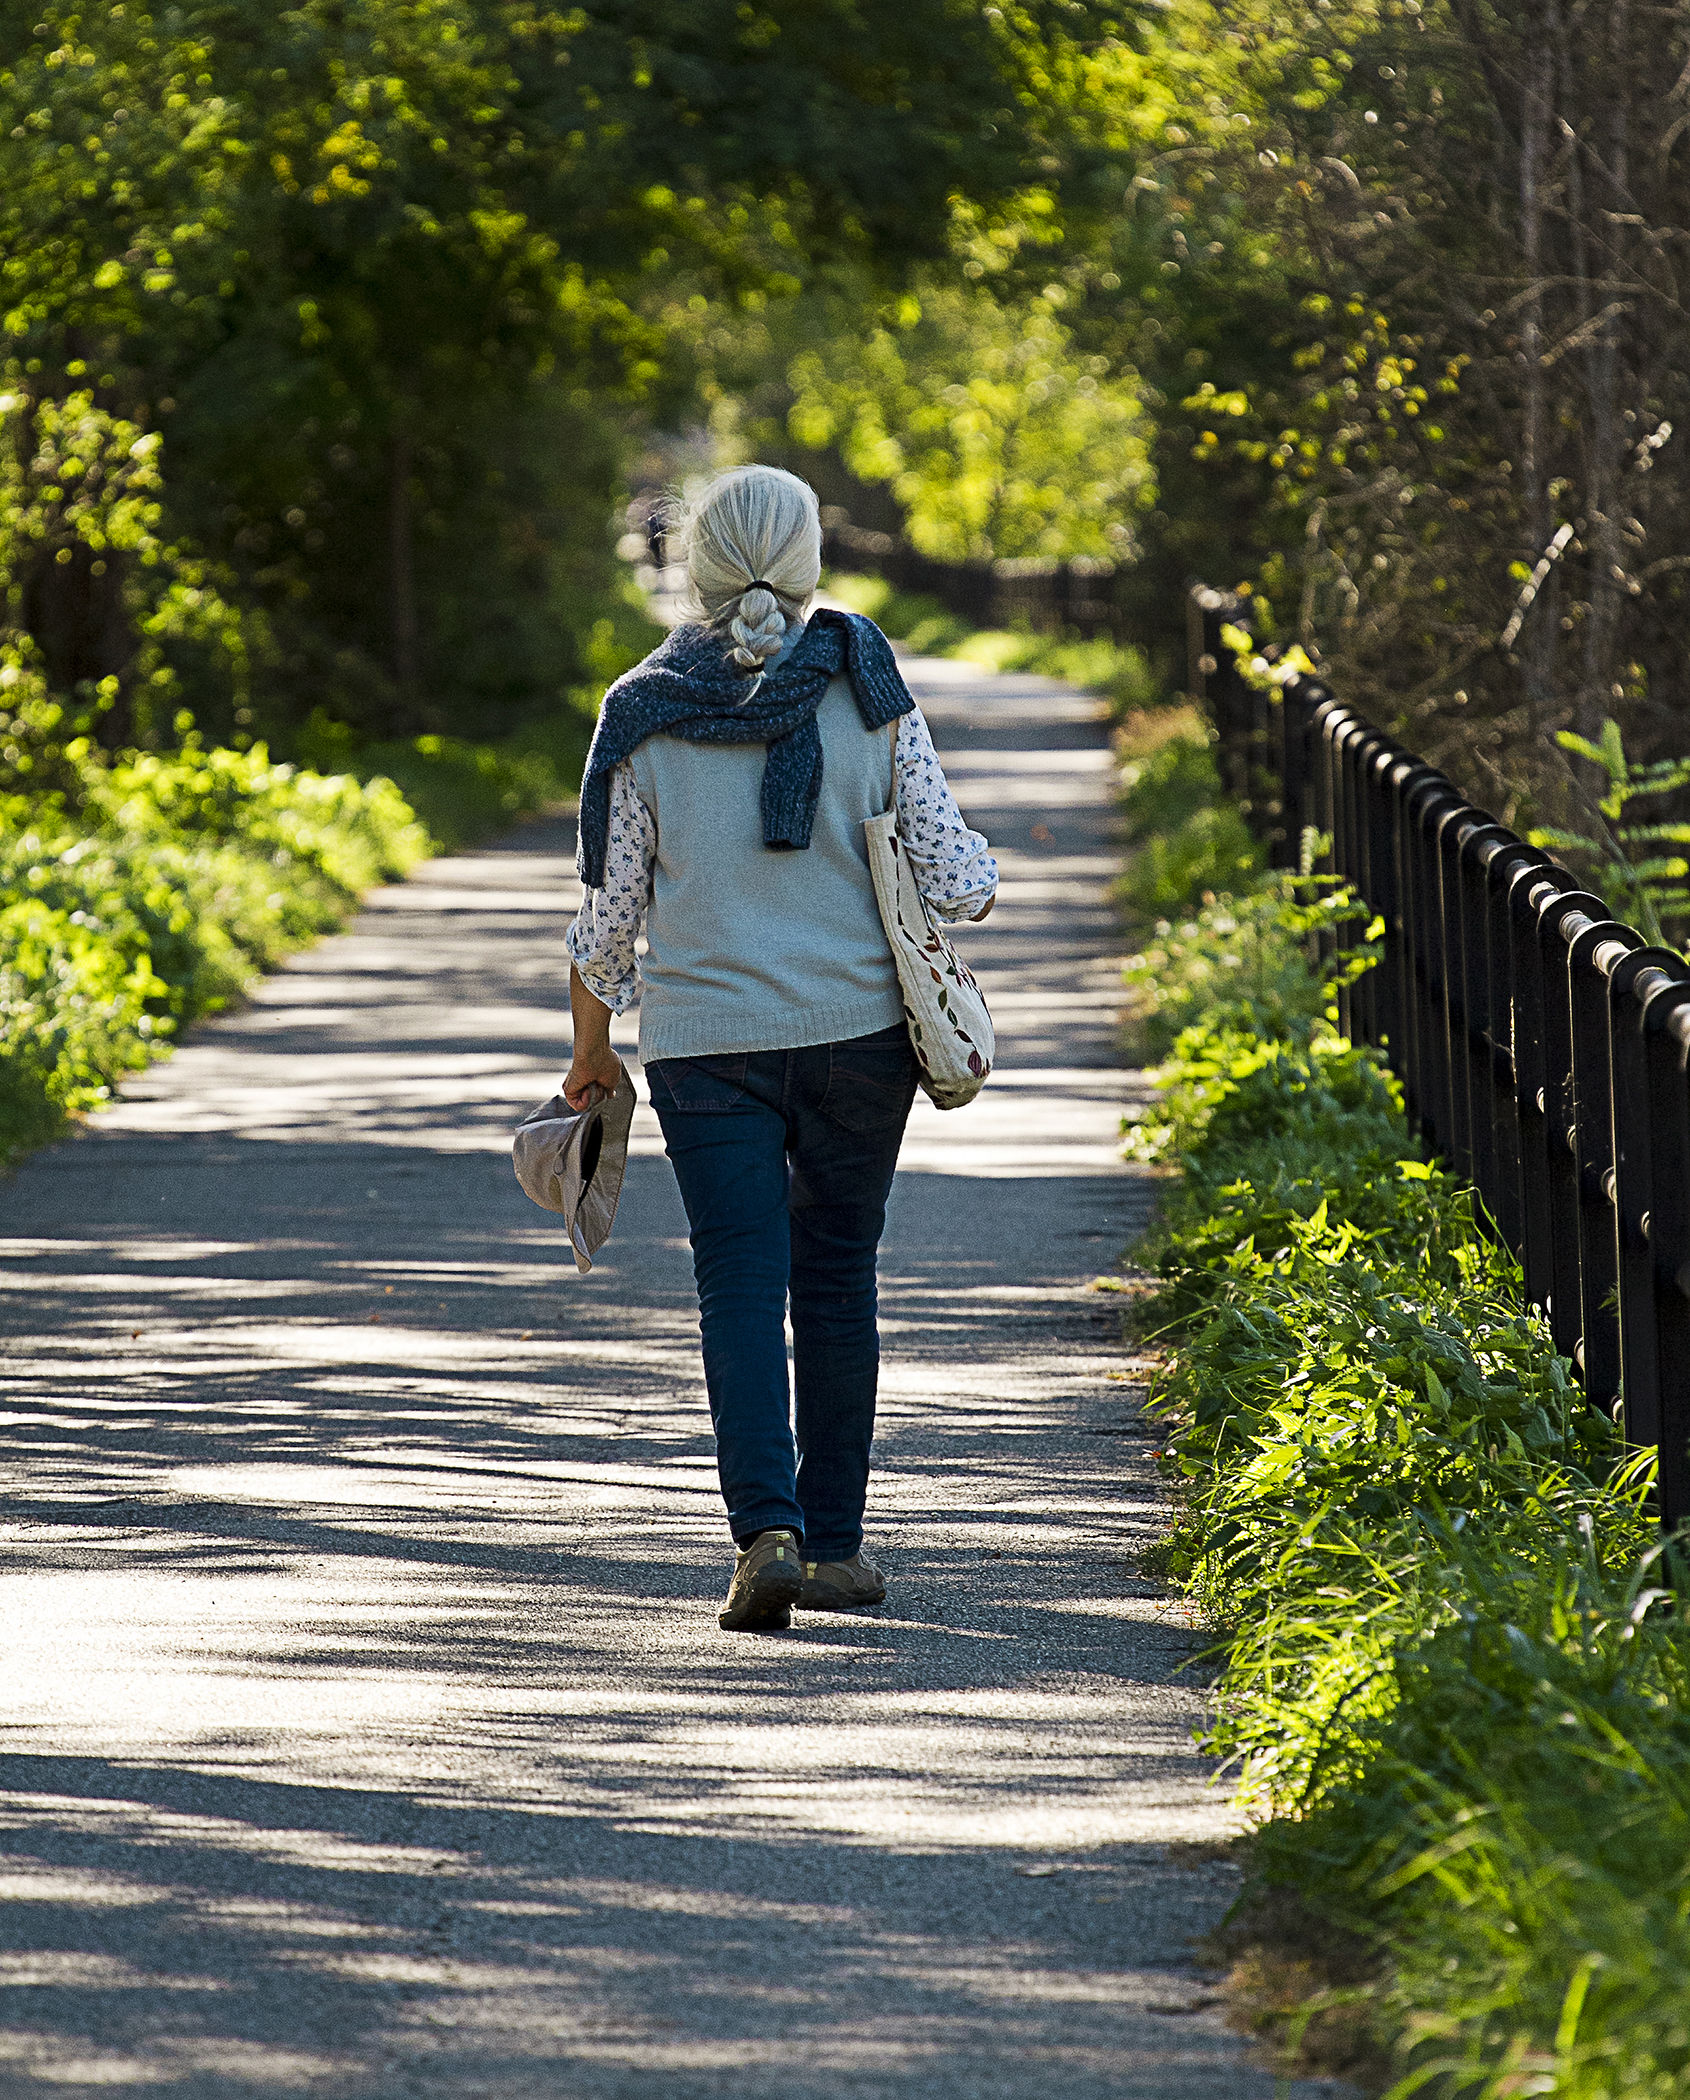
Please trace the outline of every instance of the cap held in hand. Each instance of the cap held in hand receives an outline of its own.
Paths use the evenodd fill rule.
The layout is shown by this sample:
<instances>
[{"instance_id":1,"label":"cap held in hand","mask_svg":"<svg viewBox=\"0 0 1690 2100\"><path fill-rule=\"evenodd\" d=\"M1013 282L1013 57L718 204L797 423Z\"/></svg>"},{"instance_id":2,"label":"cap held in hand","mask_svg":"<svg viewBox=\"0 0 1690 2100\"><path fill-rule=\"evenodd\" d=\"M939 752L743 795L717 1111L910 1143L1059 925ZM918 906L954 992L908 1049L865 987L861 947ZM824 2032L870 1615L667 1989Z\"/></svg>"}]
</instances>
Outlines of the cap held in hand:
<instances>
[{"instance_id":1,"label":"cap held in hand","mask_svg":"<svg viewBox=\"0 0 1690 2100\"><path fill-rule=\"evenodd\" d=\"M574 1251L578 1272L586 1274L612 1229L625 1173L630 1127L636 1101L634 1085L624 1067L613 1095L580 1111L571 1108L561 1091L532 1111L517 1128L512 1145L514 1171L526 1194L539 1206L561 1214Z\"/></svg>"}]
</instances>

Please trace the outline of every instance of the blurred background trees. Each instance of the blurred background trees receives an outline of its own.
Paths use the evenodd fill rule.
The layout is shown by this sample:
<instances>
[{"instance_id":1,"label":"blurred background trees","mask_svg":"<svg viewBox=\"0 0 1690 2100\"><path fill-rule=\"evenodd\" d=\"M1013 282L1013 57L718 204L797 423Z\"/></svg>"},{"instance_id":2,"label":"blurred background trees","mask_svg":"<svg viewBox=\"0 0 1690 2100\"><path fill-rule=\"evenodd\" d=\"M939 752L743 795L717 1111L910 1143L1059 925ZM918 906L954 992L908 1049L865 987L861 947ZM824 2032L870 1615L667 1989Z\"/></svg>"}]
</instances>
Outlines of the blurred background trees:
<instances>
[{"instance_id":1,"label":"blurred background trees","mask_svg":"<svg viewBox=\"0 0 1690 2100\"><path fill-rule=\"evenodd\" d=\"M1005 18L948 0L744 8L719 0L558 10L524 0L187 0L167 8L125 0L103 8L0 5L0 316L4 320L6 636L55 691L97 702L97 735L113 746L168 738L183 707L214 737L331 745L425 731L498 736L608 669L620 627L645 639L618 586L612 509L632 431L685 413L692 370L678 339L712 310L749 311L796 293L830 264L888 276L945 248L955 197L1005 195L1020 180L1027 143L1009 116L1053 30L1038 4Z\"/></svg>"},{"instance_id":2,"label":"blurred background trees","mask_svg":"<svg viewBox=\"0 0 1690 2100\"><path fill-rule=\"evenodd\" d=\"M1250 590L1264 639L1301 639L1342 687L1510 815L1569 819L1597 774L1557 732L1598 744L1611 717L1643 761L1682 748L1682 604L1690 570L1684 313L1690 18L1631 0L1148 0L1132 9L1085 0L632 4L559 11L530 0L326 0L23 8L0 0L0 308L4 321L0 552L5 642L113 748L169 740L184 710L211 736L327 758L420 735L503 738L595 687L648 638L612 553L619 509L678 463L783 456L857 521L942 561L1108 561L1108 632L1147 645L1173 683L1190 576Z\"/></svg>"},{"instance_id":3,"label":"blurred background trees","mask_svg":"<svg viewBox=\"0 0 1690 2100\"><path fill-rule=\"evenodd\" d=\"M1690 10L1617 0L1297 0L1160 0L1137 10L1097 10L1043 82L1035 172L1006 205L956 210L948 259L900 294L803 295L752 375L721 370L718 420L736 442L829 447L820 477L842 468L892 494L913 545L945 553L1115 555L1114 633L1152 646L1170 683L1179 676L1181 591L1194 575L1249 592L1263 640L1301 641L1340 688L1515 821L1596 814L1604 777L1564 736L1597 743L1609 718L1644 759L1683 751L1689 694L1681 639L1690 566L1690 364L1682 282L1690 238ZM1024 429L1053 470L1029 476L1039 499L980 500L985 483L1023 484L1008 463ZM1007 379L1015 410L992 400L995 458L973 436L982 406ZM998 347L1007 339L1023 362L1018 382Z\"/></svg>"},{"instance_id":4,"label":"blurred background trees","mask_svg":"<svg viewBox=\"0 0 1690 2100\"><path fill-rule=\"evenodd\" d=\"M1570 768L1557 731L1595 740L1612 717L1638 749L1683 751L1689 694L1682 639L1690 534L1683 273L1690 239L1690 13L1620 0L1427 1L1225 9L1179 0L1146 50L1180 95L1140 167L1117 267L1130 294L1141 369L1160 395L1167 542L1193 554L1191 527L1219 490L1247 516L1255 556L1223 577L1266 589L1269 631L1320 646L1335 683L1511 817L1580 799L1600 769ZM1213 462L1208 502L1191 484Z\"/></svg>"}]
</instances>

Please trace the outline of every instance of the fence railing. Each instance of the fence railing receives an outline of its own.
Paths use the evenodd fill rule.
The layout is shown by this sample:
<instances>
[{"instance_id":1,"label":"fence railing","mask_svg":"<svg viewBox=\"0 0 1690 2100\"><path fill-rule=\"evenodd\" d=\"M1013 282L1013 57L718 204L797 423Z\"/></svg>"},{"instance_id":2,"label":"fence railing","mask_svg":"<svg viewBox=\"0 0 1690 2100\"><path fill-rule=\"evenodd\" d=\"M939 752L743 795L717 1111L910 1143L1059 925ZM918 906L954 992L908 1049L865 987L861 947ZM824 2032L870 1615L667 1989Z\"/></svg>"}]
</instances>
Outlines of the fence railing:
<instances>
[{"instance_id":1,"label":"fence railing","mask_svg":"<svg viewBox=\"0 0 1690 2100\"><path fill-rule=\"evenodd\" d=\"M1658 1510L1669 1527L1690 1515L1690 963L1621 923L1562 867L1464 799L1444 775L1345 706L1314 676L1291 677L1270 692L1245 677L1221 630L1244 616L1238 600L1200 587L1190 593L1191 687L1215 721L1223 782L1278 866L1295 866L1308 830L1331 839L1321 865L1345 879L1384 925L1384 957L1341 994L1347 1033L1386 1049L1426 1141L1474 1183L1496 1232L1521 1261L1528 1297L1545 1312L1557 1346L1578 1367L1589 1401L1615 1414L1630 1444L1659 1447Z\"/></svg>"}]
</instances>

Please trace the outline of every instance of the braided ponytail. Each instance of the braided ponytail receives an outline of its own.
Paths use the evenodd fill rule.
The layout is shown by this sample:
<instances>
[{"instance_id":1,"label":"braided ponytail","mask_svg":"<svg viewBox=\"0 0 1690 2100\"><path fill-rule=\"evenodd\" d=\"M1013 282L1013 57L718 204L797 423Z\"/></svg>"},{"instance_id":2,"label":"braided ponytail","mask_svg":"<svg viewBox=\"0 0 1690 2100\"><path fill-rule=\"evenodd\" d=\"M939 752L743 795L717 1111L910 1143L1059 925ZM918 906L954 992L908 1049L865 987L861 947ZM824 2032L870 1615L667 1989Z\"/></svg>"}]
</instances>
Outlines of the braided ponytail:
<instances>
[{"instance_id":1,"label":"braided ponytail","mask_svg":"<svg viewBox=\"0 0 1690 2100\"><path fill-rule=\"evenodd\" d=\"M733 470L710 483L688 509L681 528L693 613L728 637L732 662L747 672L759 672L784 644L790 624L800 618L820 579L821 536L817 500L809 486L786 470L756 465Z\"/></svg>"},{"instance_id":2,"label":"braided ponytail","mask_svg":"<svg viewBox=\"0 0 1690 2100\"><path fill-rule=\"evenodd\" d=\"M747 671L760 670L767 659L778 651L785 639L787 622L778 594L765 582L757 582L740 595L729 622L728 633L735 645L731 652L732 660Z\"/></svg>"}]
</instances>

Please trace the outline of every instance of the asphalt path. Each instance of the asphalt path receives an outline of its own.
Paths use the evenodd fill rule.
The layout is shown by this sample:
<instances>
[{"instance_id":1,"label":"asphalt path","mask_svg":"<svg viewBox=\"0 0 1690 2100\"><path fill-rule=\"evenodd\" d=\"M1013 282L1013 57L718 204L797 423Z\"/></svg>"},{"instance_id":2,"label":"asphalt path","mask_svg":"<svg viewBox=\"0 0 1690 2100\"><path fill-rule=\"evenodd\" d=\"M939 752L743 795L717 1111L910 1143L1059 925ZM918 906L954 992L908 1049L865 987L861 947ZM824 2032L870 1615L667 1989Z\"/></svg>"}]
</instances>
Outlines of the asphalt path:
<instances>
[{"instance_id":1,"label":"asphalt path","mask_svg":"<svg viewBox=\"0 0 1690 2100\"><path fill-rule=\"evenodd\" d=\"M509 1129L557 1080L569 1039L561 937L575 898L570 824L545 820L394 887L0 1188L0 1450L8 1499L0 1645L0 2094L123 2093L257 2100L288 2095L864 2100L1267 2100L1275 2085L1227 2032L1191 1948L1232 1898L1231 1811L1190 1740L1203 1708L1191 1626L1133 1568L1163 1512L1114 1300L1090 1287L1146 1213L1150 1186L1117 1157L1116 938L1105 895L1115 856L1107 738L1092 702L1045 681L911 663L964 806L1000 851L1006 882L996 915L966 937L999 1023L1001 1068L975 1107L911 1123L884 1256L884 1401L869 1536L893 1583L885 1609L753 1638L717 1628L730 1551L714 1483L682 1208L643 1104L616 1237L587 1279L510 1174Z\"/></svg>"}]
</instances>

